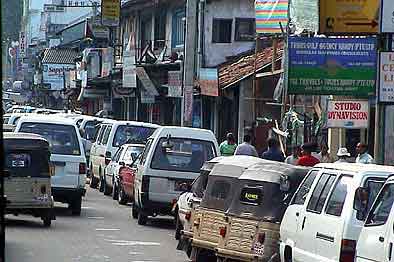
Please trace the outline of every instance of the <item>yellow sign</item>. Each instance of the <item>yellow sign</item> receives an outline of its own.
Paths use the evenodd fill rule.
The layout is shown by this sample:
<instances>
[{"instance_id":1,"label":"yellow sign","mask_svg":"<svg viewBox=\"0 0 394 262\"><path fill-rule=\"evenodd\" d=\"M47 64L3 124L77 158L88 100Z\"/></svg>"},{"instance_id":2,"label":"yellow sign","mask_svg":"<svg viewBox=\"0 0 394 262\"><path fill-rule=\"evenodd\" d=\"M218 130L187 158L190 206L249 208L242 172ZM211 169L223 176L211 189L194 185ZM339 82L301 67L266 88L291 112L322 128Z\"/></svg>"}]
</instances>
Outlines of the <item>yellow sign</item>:
<instances>
[{"instance_id":1,"label":"yellow sign","mask_svg":"<svg viewBox=\"0 0 394 262\"><path fill-rule=\"evenodd\" d=\"M350 33L355 34L359 33L366 34L377 34L379 29L378 25L379 17L379 4L380 0L319 0L320 20L319 31L322 33Z\"/></svg>"},{"instance_id":2,"label":"yellow sign","mask_svg":"<svg viewBox=\"0 0 394 262\"><path fill-rule=\"evenodd\" d=\"M111 26L115 27L119 25L120 15L120 8L121 4L120 0L102 0L101 3L101 10L102 24L106 26Z\"/></svg>"}]
</instances>

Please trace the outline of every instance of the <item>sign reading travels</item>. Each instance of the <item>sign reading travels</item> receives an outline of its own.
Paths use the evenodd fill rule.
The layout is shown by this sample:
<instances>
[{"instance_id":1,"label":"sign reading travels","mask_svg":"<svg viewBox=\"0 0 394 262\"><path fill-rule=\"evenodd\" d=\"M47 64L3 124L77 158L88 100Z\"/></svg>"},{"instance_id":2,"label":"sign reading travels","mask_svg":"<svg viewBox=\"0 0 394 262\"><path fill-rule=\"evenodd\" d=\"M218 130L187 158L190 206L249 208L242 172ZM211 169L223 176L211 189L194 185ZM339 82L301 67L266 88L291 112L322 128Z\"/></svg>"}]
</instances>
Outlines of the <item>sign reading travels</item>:
<instances>
[{"instance_id":1,"label":"sign reading travels","mask_svg":"<svg viewBox=\"0 0 394 262\"><path fill-rule=\"evenodd\" d=\"M119 25L120 17L120 13L121 1L119 0L102 0L101 3L101 11L102 25L107 26L113 27L117 27Z\"/></svg>"},{"instance_id":2,"label":"sign reading travels","mask_svg":"<svg viewBox=\"0 0 394 262\"><path fill-rule=\"evenodd\" d=\"M261 34L278 34L282 33L282 29L285 31L287 27L288 19L288 12L289 0L255 0L256 22L256 33Z\"/></svg>"},{"instance_id":3,"label":"sign reading travels","mask_svg":"<svg viewBox=\"0 0 394 262\"><path fill-rule=\"evenodd\" d=\"M374 34L378 33L379 9L379 0L358 0L354 1L342 0L319 0L319 15L320 13L319 30L322 33L367 33Z\"/></svg>"},{"instance_id":4,"label":"sign reading travels","mask_svg":"<svg viewBox=\"0 0 394 262\"><path fill-rule=\"evenodd\" d=\"M289 94L331 95L350 95L360 97L364 97L375 94L376 72L376 62L377 58L376 41L374 38L359 38L355 39L347 38L311 38L289 37Z\"/></svg>"},{"instance_id":5,"label":"sign reading travels","mask_svg":"<svg viewBox=\"0 0 394 262\"><path fill-rule=\"evenodd\" d=\"M381 33L394 33L394 1L392 0L381 0L381 10L380 29Z\"/></svg>"},{"instance_id":6,"label":"sign reading travels","mask_svg":"<svg viewBox=\"0 0 394 262\"><path fill-rule=\"evenodd\" d=\"M368 100L363 101L353 100L349 100L339 101L329 100L327 106L327 128L344 128L353 129L368 128L369 118L369 104Z\"/></svg>"},{"instance_id":7,"label":"sign reading travels","mask_svg":"<svg viewBox=\"0 0 394 262\"><path fill-rule=\"evenodd\" d=\"M394 102L394 52L384 52L380 53L380 64L379 77L380 81L379 86L379 101L382 102Z\"/></svg>"}]
</instances>

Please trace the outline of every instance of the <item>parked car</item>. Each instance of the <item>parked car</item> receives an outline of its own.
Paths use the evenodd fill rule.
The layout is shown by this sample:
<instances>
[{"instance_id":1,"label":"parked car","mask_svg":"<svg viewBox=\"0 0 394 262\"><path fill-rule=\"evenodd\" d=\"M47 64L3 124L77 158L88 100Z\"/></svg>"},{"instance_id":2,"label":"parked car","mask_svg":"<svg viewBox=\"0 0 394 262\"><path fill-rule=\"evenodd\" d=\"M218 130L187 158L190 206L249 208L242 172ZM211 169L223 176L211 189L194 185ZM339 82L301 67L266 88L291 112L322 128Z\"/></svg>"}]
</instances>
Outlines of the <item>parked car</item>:
<instances>
[{"instance_id":1,"label":"parked car","mask_svg":"<svg viewBox=\"0 0 394 262\"><path fill-rule=\"evenodd\" d=\"M68 203L73 215L80 215L82 198L85 194L86 172L86 160L84 150L78 130L75 124L72 120L54 116L30 116L21 118L16 128L15 132L33 133L43 136L49 143L51 154L51 161L55 167L55 173L51 180L52 188L52 193L55 201Z\"/></svg>"},{"instance_id":2,"label":"parked car","mask_svg":"<svg viewBox=\"0 0 394 262\"><path fill-rule=\"evenodd\" d=\"M28 116L32 114L26 113L12 113L10 114L5 114L3 117L3 123L5 124L16 125L19 120L22 116Z\"/></svg>"},{"instance_id":3,"label":"parked car","mask_svg":"<svg viewBox=\"0 0 394 262\"><path fill-rule=\"evenodd\" d=\"M391 262L394 258L394 252L393 248L394 240L394 177L390 176L381 190L378 195L368 215L357 242L356 253L357 255L356 262ZM362 203L358 203L359 206L362 206Z\"/></svg>"},{"instance_id":4,"label":"parked car","mask_svg":"<svg viewBox=\"0 0 394 262\"><path fill-rule=\"evenodd\" d=\"M154 124L130 121L123 121L105 120L101 125L100 129L97 135L97 137L90 150L90 161L89 166L91 174L91 187L95 188L100 184L99 190L103 192L105 188L105 169L120 146L127 143L135 143L144 144L149 136L151 136L153 133L159 126Z\"/></svg>"},{"instance_id":5,"label":"parked car","mask_svg":"<svg viewBox=\"0 0 394 262\"><path fill-rule=\"evenodd\" d=\"M14 132L15 128L15 125L5 124L3 124L3 132Z\"/></svg>"},{"instance_id":6,"label":"parked car","mask_svg":"<svg viewBox=\"0 0 394 262\"><path fill-rule=\"evenodd\" d=\"M262 261L279 262L279 228L283 216L290 199L308 172L310 168L289 165L289 164L267 161L265 162L256 164L248 168L238 179L238 183L237 188L233 191L235 196L232 201L229 207L225 212L225 219L227 223L219 229L220 239L216 251L216 255L219 261Z\"/></svg>"},{"instance_id":7,"label":"parked car","mask_svg":"<svg viewBox=\"0 0 394 262\"><path fill-rule=\"evenodd\" d=\"M311 170L298 189L285 213L280 229L280 254L282 262L293 261L354 261L355 257L356 245L365 217L383 184L389 175L394 173L394 167L374 165L344 163L319 164ZM356 207L357 191L365 190L364 208Z\"/></svg>"},{"instance_id":8,"label":"parked car","mask_svg":"<svg viewBox=\"0 0 394 262\"><path fill-rule=\"evenodd\" d=\"M5 209L6 213L15 214L29 214L42 219L44 226L49 227L52 220L55 220L55 215L53 210L54 204L51 192L51 179L49 143L42 137L37 135L21 133L3 133L3 149L4 165L3 169L4 181L4 192L7 197L7 204Z\"/></svg>"},{"instance_id":9,"label":"parked car","mask_svg":"<svg viewBox=\"0 0 394 262\"><path fill-rule=\"evenodd\" d=\"M105 173L105 183L104 194L108 195L113 192L113 198L117 200L120 196L119 203L123 204L127 202L128 196L125 192L125 188L130 194L129 187L129 177L127 176L127 172L123 172L125 177L119 177L120 169L129 165L131 165L142 152L145 146L142 144L123 144L118 150L115 154L110 163L107 165ZM126 177L126 181L122 180ZM117 193L120 192L120 194ZM128 195L131 196L131 194Z\"/></svg>"},{"instance_id":10,"label":"parked car","mask_svg":"<svg viewBox=\"0 0 394 262\"><path fill-rule=\"evenodd\" d=\"M147 222L148 216L165 215L171 214L172 207L182 191L184 183L191 183L197 177L204 162L217 156L219 151L217 142L215 136L211 131L202 129L179 127L159 127L148 140L145 149L137 166L137 173L135 181L134 193L135 199L132 210L134 217L138 217L138 224L143 225Z\"/></svg>"}]
</instances>

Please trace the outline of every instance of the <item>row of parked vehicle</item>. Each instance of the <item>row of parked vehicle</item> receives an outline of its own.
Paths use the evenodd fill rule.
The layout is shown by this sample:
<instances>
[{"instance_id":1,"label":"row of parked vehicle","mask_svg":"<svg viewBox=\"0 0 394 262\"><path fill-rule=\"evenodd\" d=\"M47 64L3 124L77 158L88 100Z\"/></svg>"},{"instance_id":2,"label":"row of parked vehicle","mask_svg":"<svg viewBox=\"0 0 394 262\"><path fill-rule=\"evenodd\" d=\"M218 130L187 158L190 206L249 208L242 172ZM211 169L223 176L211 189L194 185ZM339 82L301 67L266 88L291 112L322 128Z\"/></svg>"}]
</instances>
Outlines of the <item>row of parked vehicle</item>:
<instances>
[{"instance_id":1,"label":"row of parked vehicle","mask_svg":"<svg viewBox=\"0 0 394 262\"><path fill-rule=\"evenodd\" d=\"M394 172L394 167L373 165L345 164L320 164L312 168L305 168L243 156L216 158L205 163L202 168L200 176L195 180L188 192L181 195L175 209L177 221L175 237L179 240L178 249L184 250L193 261L323 261L393 261L392 256L394 211L393 207L394 195L394 178L389 178Z\"/></svg>"}]
</instances>

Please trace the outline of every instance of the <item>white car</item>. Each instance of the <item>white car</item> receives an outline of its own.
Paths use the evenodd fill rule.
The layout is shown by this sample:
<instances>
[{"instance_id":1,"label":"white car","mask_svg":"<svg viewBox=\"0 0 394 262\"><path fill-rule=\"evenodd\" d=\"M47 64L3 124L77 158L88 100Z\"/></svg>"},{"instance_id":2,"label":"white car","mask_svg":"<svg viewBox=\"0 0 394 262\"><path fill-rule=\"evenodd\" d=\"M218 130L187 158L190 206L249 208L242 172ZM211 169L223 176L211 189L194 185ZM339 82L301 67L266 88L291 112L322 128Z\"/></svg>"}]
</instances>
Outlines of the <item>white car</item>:
<instances>
[{"instance_id":1,"label":"white car","mask_svg":"<svg viewBox=\"0 0 394 262\"><path fill-rule=\"evenodd\" d=\"M105 184L106 188L104 190L104 194L114 193L113 197L115 201L117 198L117 188L114 189L115 181L117 181L120 169L126 165L131 165L144 150L145 145L141 144L123 144L118 150L115 154L111 161L107 166L105 172Z\"/></svg>"},{"instance_id":2,"label":"white car","mask_svg":"<svg viewBox=\"0 0 394 262\"><path fill-rule=\"evenodd\" d=\"M54 200L59 202L68 203L73 215L80 215L81 209L82 196L84 196L86 191L85 187L86 179L86 160L84 150L79 132L75 124L72 120L60 117L52 116L35 116L34 115L21 117L16 127L15 132L33 133L43 136L49 142L51 154L50 160L55 168L55 174L51 178L52 193Z\"/></svg>"}]
</instances>

